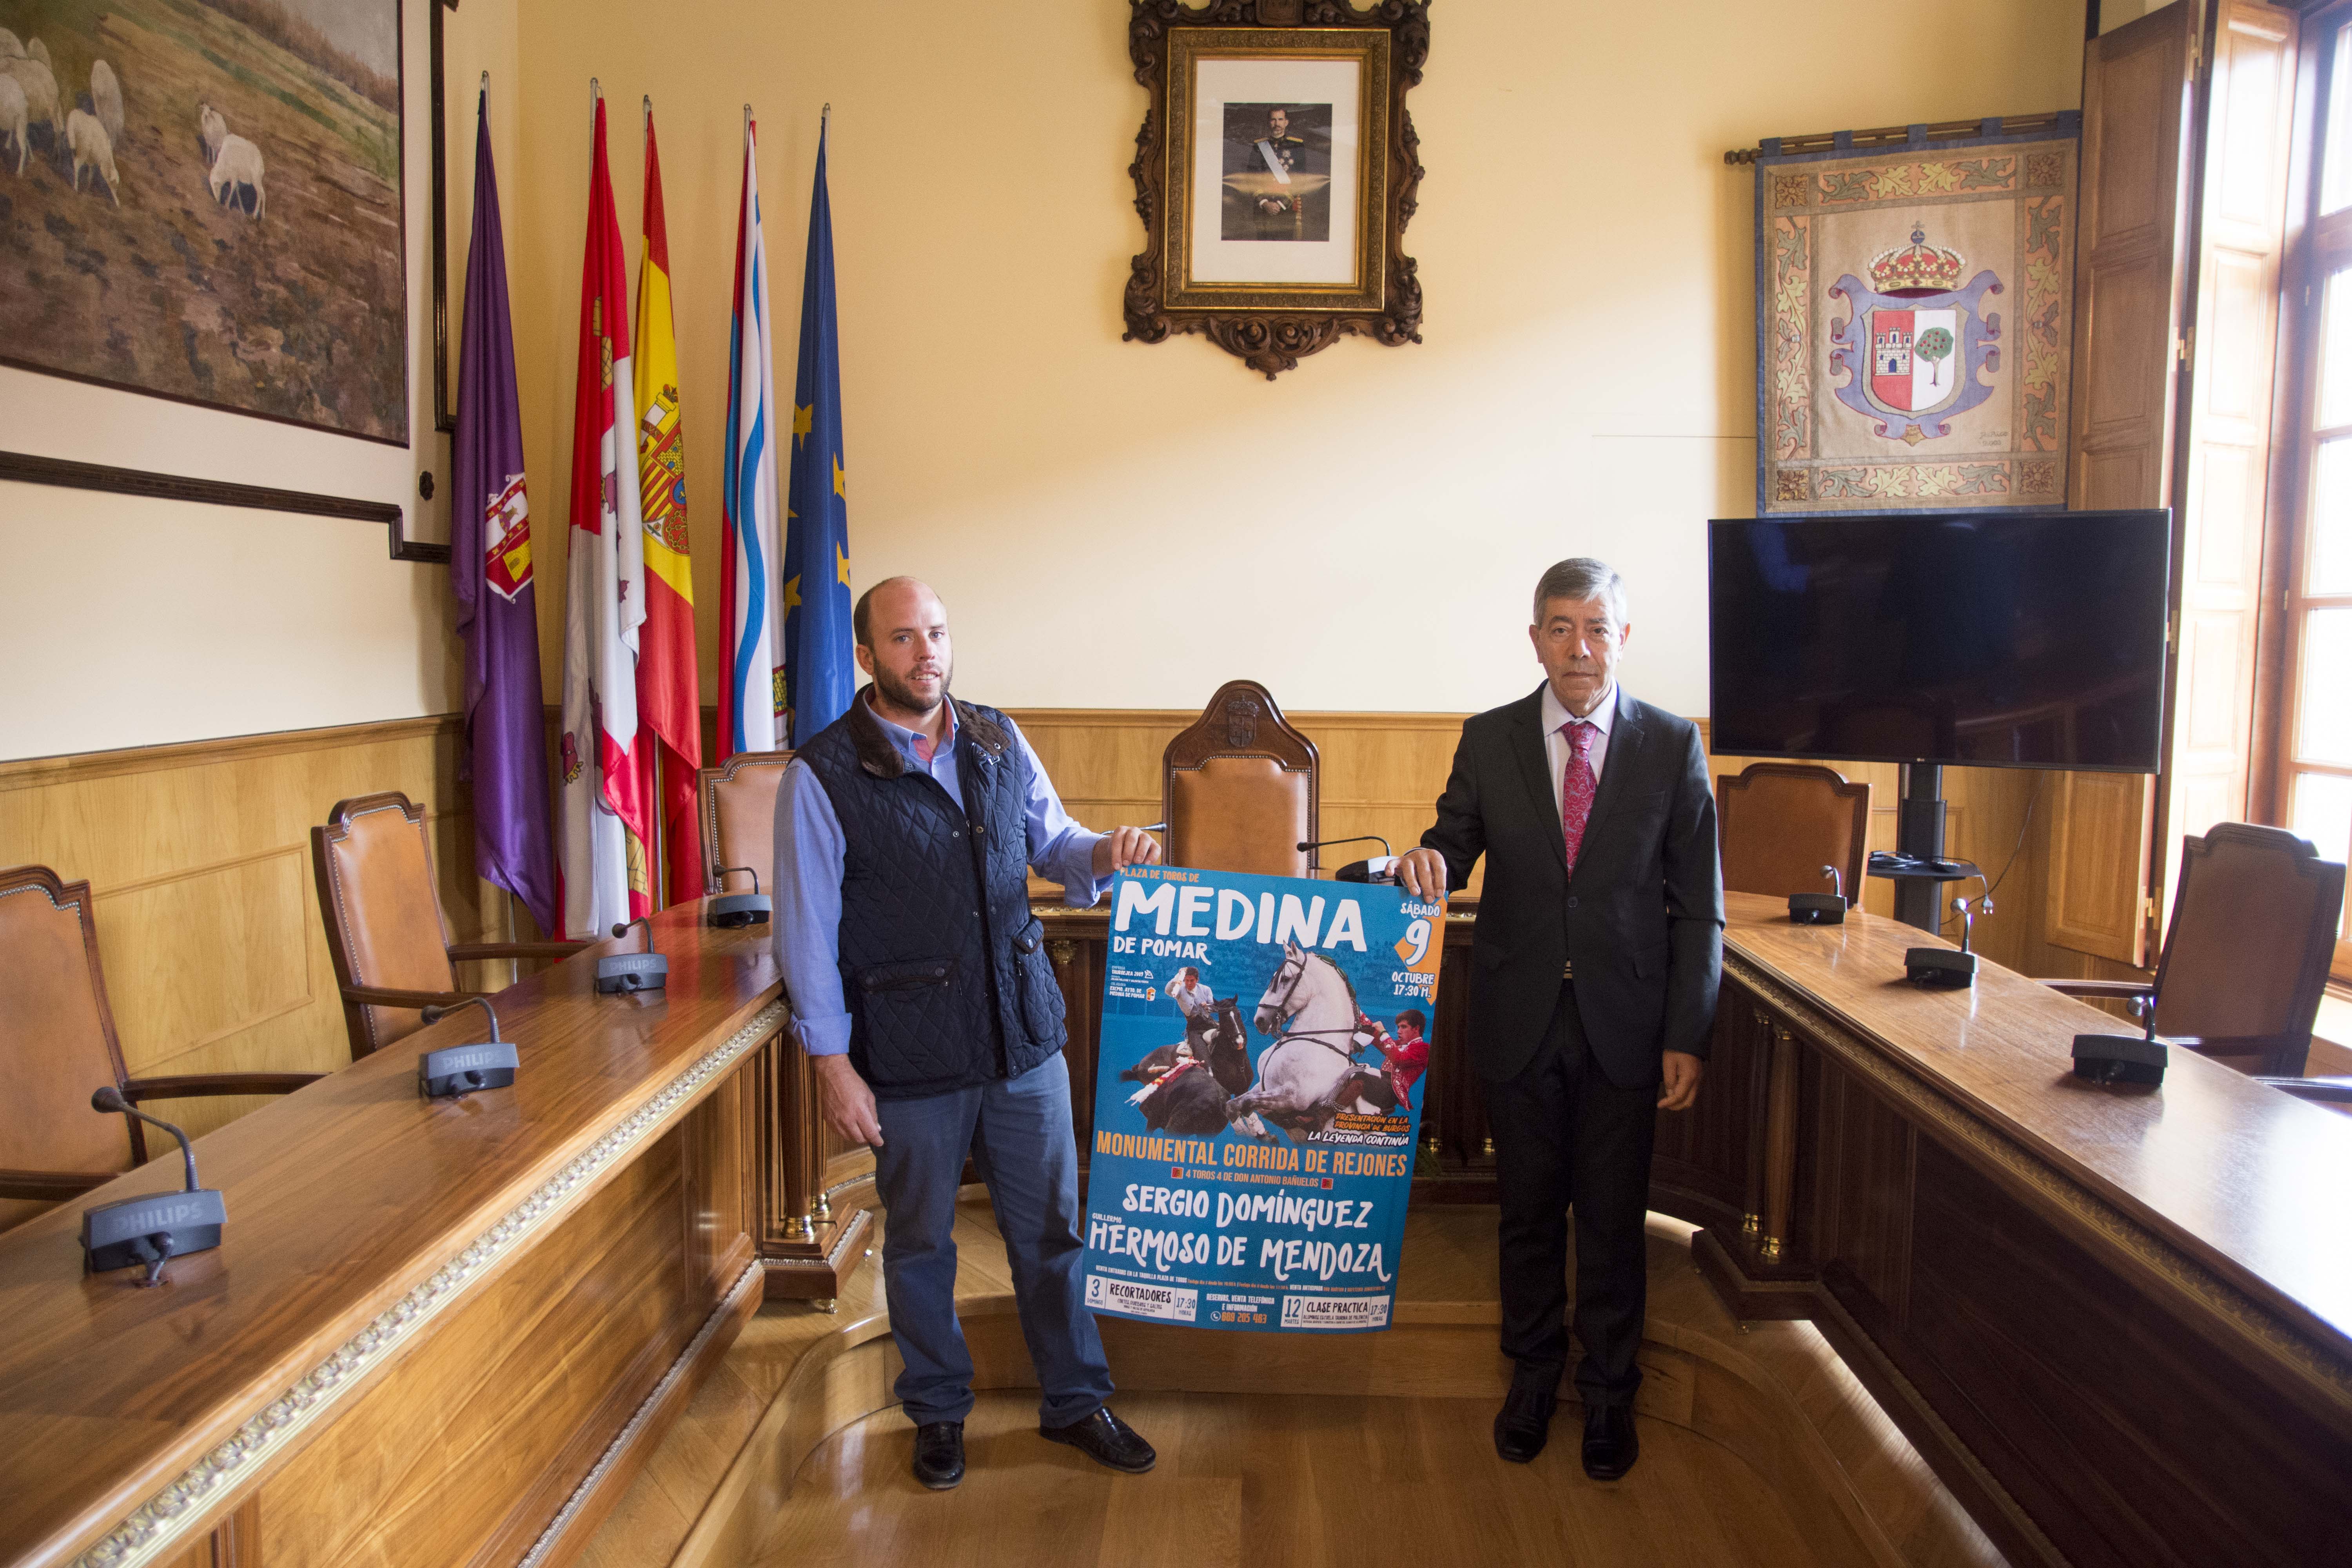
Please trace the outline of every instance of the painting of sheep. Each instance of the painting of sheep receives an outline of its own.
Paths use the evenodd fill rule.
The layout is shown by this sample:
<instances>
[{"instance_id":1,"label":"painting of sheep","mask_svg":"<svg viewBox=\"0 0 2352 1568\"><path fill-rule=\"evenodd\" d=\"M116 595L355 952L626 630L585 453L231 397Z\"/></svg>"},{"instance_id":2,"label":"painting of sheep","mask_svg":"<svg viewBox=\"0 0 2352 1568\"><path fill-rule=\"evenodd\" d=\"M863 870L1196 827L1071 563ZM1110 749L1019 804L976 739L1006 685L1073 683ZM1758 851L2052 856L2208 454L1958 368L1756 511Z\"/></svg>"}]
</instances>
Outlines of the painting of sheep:
<instances>
[{"instance_id":1,"label":"painting of sheep","mask_svg":"<svg viewBox=\"0 0 2352 1568\"><path fill-rule=\"evenodd\" d=\"M403 200L402 0L0 0L0 363L400 445L409 437L407 286Z\"/></svg>"}]
</instances>

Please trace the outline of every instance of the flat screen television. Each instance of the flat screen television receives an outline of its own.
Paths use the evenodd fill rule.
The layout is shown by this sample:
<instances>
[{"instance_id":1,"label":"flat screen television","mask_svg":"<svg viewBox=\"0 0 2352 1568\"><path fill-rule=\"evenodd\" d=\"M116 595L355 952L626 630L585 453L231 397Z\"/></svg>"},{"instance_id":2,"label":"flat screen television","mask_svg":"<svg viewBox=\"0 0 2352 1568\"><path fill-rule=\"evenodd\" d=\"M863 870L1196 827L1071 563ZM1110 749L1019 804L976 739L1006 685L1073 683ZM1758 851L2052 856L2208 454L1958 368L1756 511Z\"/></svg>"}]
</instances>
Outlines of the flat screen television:
<instances>
[{"instance_id":1,"label":"flat screen television","mask_svg":"<svg viewBox=\"0 0 2352 1568\"><path fill-rule=\"evenodd\" d=\"M2021 514L2013 511L1715 521L1709 531L1711 749L1723 754L2151 773L2158 770L2168 607L2170 514L2161 510Z\"/></svg>"}]
</instances>

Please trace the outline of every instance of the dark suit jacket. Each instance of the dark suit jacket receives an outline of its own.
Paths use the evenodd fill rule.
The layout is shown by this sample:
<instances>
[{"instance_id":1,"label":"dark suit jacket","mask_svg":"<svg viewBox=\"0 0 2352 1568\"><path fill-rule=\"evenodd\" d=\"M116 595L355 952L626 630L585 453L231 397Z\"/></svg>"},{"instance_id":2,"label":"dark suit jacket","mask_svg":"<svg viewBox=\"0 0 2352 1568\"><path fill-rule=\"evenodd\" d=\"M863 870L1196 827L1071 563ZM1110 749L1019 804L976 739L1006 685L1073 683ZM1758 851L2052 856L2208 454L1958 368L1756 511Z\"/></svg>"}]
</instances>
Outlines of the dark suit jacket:
<instances>
[{"instance_id":1,"label":"dark suit jacket","mask_svg":"<svg viewBox=\"0 0 2352 1568\"><path fill-rule=\"evenodd\" d=\"M1664 1049L1706 1057L1719 981L1724 913L1714 805L1701 741L1691 721L1629 697L1620 682L1611 737L1574 876L1567 874L1563 837L1541 730L1541 688L1517 701L1467 720L1433 826L1421 841L1445 858L1451 888L1464 887L1482 852L1488 863L1474 937L1468 1048L1483 1077L1493 1082L1516 1077L1539 1046L1559 997L1564 963L1573 962L1579 1015L1591 1048L1612 1083L1629 1088L1660 1081Z\"/></svg>"}]
</instances>

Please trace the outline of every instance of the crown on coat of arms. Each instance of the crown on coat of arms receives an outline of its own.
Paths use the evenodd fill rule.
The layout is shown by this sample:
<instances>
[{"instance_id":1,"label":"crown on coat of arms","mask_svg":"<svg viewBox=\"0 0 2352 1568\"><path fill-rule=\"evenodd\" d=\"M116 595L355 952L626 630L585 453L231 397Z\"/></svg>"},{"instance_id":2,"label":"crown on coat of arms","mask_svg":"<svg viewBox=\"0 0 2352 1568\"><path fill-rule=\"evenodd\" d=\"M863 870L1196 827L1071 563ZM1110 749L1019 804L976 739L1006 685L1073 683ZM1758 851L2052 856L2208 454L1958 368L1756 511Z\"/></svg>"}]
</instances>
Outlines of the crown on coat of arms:
<instances>
[{"instance_id":1,"label":"crown on coat of arms","mask_svg":"<svg viewBox=\"0 0 2352 1568\"><path fill-rule=\"evenodd\" d=\"M1959 288L1965 268L1963 258L1954 250L1927 245L1923 226L1914 226L1908 247L1889 248L1874 258L1867 271L1872 289L1880 294L1950 291Z\"/></svg>"}]
</instances>

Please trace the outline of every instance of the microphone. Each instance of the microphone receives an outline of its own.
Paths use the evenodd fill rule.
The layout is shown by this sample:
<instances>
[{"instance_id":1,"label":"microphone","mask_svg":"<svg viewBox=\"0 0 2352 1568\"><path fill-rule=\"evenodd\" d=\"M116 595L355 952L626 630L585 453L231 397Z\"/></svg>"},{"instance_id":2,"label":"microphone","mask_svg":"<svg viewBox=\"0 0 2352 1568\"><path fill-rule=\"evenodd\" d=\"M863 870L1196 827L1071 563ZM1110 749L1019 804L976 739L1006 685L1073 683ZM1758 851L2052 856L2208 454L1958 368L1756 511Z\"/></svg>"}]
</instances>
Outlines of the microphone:
<instances>
[{"instance_id":1,"label":"microphone","mask_svg":"<svg viewBox=\"0 0 2352 1568\"><path fill-rule=\"evenodd\" d=\"M475 995L452 1005L428 1005L420 1014L426 1024L436 1023L468 1006L479 1005L489 1018L489 1040L425 1052L418 1058L418 1092L424 1098L462 1097L472 1091L512 1086L519 1068L519 1056L515 1044L502 1040L496 1014L488 997Z\"/></svg>"},{"instance_id":2,"label":"microphone","mask_svg":"<svg viewBox=\"0 0 2352 1568\"><path fill-rule=\"evenodd\" d=\"M1829 894L1798 893L1790 895L1788 901L1789 917L1792 924L1819 925L1843 924L1849 903L1843 892L1842 875L1835 866L1824 864L1820 869L1822 876L1832 881L1834 891Z\"/></svg>"},{"instance_id":3,"label":"microphone","mask_svg":"<svg viewBox=\"0 0 2352 1568\"><path fill-rule=\"evenodd\" d=\"M1989 893L1972 906L1969 899L1955 898L1951 906L1963 919L1963 941L1958 952L1939 948L1916 947L1906 950L1905 960L1906 979L1928 988L1964 988L1973 984L1979 961L1970 950L1975 912L1992 913L1996 909Z\"/></svg>"},{"instance_id":4,"label":"microphone","mask_svg":"<svg viewBox=\"0 0 2352 1568\"><path fill-rule=\"evenodd\" d=\"M1319 841L1299 841L1295 847L1302 853L1328 847L1359 842L1376 842L1381 846L1382 856L1347 864L1333 873L1333 879L1339 881L1394 883L1396 859L1386 838L1377 835L1366 835Z\"/></svg>"},{"instance_id":5,"label":"microphone","mask_svg":"<svg viewBox=\"0 0 2352 1568\"><path fill-rule=\"evenodd\" d=\"M631 921L617 922L611 930L614 939L623 939L633 925L646 926L646 945L643 952L616 954L597 959L593 986L600 994L635 994L639 992L666 989L669 961L655 951L649 918L641 916Z\"/></svg>"},{"instance_id":6,"label":"microphone","mask_svg":"<svg viewBox=\"0 0 2352 1568\"><path fill-rule=\"evenodd\" d=\"M192 1145L183 1129L135 1109L114 1085L95 1090L89 1101L94 1111L128 1115L169 1131L180 1145L184 1163L185 1188L181 1193L152 1194L92 1207L83 1213L81 1233L86 1274L142 1265L149 1269L142 1287L162 1284L164 1265L173 1257L219 1247L226 1213L221 1193L199 1187Z\"/></svg>"},{"instance_id":7,"label":"microphone","mask_svg":"<svg viewBox=\"0 0 2352 1568\"><path fill-rule=\"evenodd\" d=\"M751 876L754 886L749 894L721 892L709 900L707 914L708 924L719 929L736 929L751 925L769 923L772 918L772 902L770 897L761 893L756 870L749 867L714 868L719 878L739 871Z\"/></svg>"},{"instance_id":8,"label":"microphone","mask_svg":"<svg viewBox=\"0 0 2352 1568\"><path fill-rule=\"evenodd\" d=\"M2111 1033L2077 1034L2072 1042L2073 1075L2095 1083L2162 1084L2168 1058L2168 1046L2157 1038L2154 1028L2155 999L2151 996L2140 1012L2145 1032L2139 1036Z\"/></svg>"}]
</instances>

